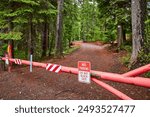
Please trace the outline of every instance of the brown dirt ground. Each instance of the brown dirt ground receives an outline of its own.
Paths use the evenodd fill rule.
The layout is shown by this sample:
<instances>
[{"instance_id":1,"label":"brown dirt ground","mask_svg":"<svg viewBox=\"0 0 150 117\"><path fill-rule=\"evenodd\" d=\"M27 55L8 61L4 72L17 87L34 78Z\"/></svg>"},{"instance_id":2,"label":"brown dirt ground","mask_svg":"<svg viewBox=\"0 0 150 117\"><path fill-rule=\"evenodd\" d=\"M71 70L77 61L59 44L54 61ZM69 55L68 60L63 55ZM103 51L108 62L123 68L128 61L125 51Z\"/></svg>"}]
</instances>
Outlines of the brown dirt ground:
<instances>
[{"instance_id":1,"label":"brown dirt ground","mask_svg":"<svg viewBox=\"0 0 150 117\"><path fill-rule=\"evenodd\" d=\"M94 83L88 84L79 83L76 75L69 74L65 73L57 74L50 72L46 71L45 69L39 68L33 68L33 72L31 74L29 71L29 65L28 67L24 67L20 66L21 67L15 67L11 73L6 72L0 72L0 99L9 100L20 100L41 99L50 100L67 99L65 100L72 99L79 99L88 100L86 99L95 100L115 100L120 99L108 91ZM119 53L112 53L114 52L108 50L107 45L103 45L99 43L94 44L88 43L82 43L78 42L78 45L81 45L81 48L71 54L66 56L62 59L53 59L43 62L50 62L59 64L70 67L77 67L77 62L80 61L90 61L92 65L92 69L94 70L110 72L117 73L123 73L129 70L122 64L121 65L120 58L124 53L123 52ZM104 81L119 90L123 92L132 98L137 100L149 100L150 98L150 89L137 86L120 83L113 82L109 81Z\"/></svg>"}]
</instances>

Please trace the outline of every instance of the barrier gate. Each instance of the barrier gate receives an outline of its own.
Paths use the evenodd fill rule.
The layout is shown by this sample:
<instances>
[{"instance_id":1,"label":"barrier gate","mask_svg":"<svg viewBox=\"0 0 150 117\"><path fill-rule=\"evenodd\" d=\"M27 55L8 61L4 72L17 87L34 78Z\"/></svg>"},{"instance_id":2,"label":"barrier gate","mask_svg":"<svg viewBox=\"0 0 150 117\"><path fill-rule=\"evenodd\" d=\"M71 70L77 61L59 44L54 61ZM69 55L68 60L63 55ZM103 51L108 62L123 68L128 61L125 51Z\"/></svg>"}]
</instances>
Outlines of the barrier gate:
<instances>
[{"instance_id":1,"label":"barrier gate","mask_svg":"<svg viewBox=\"0 0 150 117\"><path fill-rule=\"evenodd\" d=\"M90 71L91 75L91 80L100 86L104 88L117 96L121 99L126 100L132 100L132 98L131 98L125 94L109 85L101 81L101 79L117 82L129 84L145 87L150 88L150 78L138 77L136 76L138 76L149 71L150 71L150 64L149 64L147 65L146 65L136 69L123 74L111 73L99 71L92 70ZM46 70L58 73L63 72L73 74L78 74L78 68L62 66L60 65L49 63L32 62L32 63L30 61L18 59L10 58L6 57L1 57L1 60L4 60L6 62L10 62L10 63L14 62L16 64L23 65L21 64L30 65L37 67L40 67L46 69Z\"/></svg>"}]
</instances>

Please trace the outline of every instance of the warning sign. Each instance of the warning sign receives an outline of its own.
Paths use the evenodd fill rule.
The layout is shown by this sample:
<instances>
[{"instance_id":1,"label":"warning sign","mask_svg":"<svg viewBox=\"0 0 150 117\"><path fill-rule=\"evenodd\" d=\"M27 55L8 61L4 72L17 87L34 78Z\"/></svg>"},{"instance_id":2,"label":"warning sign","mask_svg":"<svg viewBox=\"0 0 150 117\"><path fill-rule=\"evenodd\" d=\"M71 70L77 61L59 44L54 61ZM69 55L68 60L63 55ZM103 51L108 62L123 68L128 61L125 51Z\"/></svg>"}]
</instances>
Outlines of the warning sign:
<instances>
[{"instance_id":1,"label":"warning sign","mask_svg":"<svg viewBox=\"0 0 150 117\"><path fill-rule=\"evenodd\" d=\"M90 74L91 66L90 62L84 61L79 61L78 64L78 78L79 82L88 83L92 82L91 81Z\"/></svg>"}]
</instances>

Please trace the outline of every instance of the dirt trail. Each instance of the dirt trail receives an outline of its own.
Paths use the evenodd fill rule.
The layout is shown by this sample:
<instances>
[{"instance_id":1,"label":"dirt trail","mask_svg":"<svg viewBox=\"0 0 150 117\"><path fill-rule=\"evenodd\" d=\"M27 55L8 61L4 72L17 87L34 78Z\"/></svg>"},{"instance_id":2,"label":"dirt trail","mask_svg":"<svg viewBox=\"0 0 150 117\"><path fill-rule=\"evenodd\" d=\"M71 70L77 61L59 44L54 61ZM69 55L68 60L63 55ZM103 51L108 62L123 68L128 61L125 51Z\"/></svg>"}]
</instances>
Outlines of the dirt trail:
<instances>
[{"instance_id":1,"label":"dirt trail","mask_svg":"<svg viewBox=\"0 0 150 117\"><path fill-rule=\"evenodd\" d=\"M69 74L65 73L57 74L50 72L46 71L45 69L37 68L33 68L33 73L29 73L29 67L18 67L14 69L13 69L12 73L8 73L6 72L0 73L0 99L55 99L95 99L106 100L119 99L117 97L101 87L94 83L88 84L79 83L76 75ZM120 58L122 55L122 53L113 53L109 51L108 52L107 46L109 45L97 45L86 43L82 43L80 49L70 55L65 56L64 58L60 60L58 59L46 61L43 62L50 62L60 64L66 66L73 67L77 67L77 62L80 61L90 61L92 65L92 69L95 70L111 72L118 73L124 73L128 69L120 63ZM135 99L150 99L150 93L149 89L141 87L130 85L119 83L112 82L108 81L103 81L123 92L129 96Z\"/></svg>"}]
</instances>

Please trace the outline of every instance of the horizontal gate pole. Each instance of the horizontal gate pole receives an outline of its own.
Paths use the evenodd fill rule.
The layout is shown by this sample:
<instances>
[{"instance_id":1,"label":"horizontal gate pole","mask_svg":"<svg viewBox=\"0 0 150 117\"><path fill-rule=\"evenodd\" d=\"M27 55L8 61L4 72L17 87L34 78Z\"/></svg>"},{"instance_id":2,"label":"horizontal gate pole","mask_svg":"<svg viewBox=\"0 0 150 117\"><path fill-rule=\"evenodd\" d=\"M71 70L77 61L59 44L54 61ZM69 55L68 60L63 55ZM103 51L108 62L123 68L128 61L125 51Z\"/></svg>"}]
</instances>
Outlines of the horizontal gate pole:
<instances>
[{"instance_id":1,"label":"horizontal gate pole","mask_svg":"<svg viewBox=\"0 0 150 117\"><path fill-rule=\"evenodd\" d=\"M96 83L102 87L106 89L120 98L124 100L134 100L123 93L109 85L101 81L96 79L97 78L92 78L92 81ZM74 68L69 67L71 68L69 70L68 67L62 67L62 70L64 70L64 72L69 73L78 74L78 69Z\"/></svg>"},{"instance_id":2,"label":"horizontal gate pole","mask_svg":"<svg viewBox=\"0 0 150 117\"><path fill-rule=\"evenodd\" d=\"M91 70L91 74L94 76L95 74L98 78L99 76L99 79L102 79L111 81L124 83L131 84L139 86L148 87L150 87L150 80L149 78L137 77L129 77L114 73L112 73L97 71ZM63 65L61 71L69 73L78 74L78 70L77 68L65 67Z\"/></svg>"},{"instance_id":3,"label":"horizontal gate pole","mask_svg":"<svg viewBox=\"0 0 150 117\"><path fill-rule=\"evenodd\" d=\"M149 71L150 71L150 64L143 66L133 70L123 74L121 75L125 76L137 76L145 73Z\"/></svg>"},{"instance_id":4,"label":"horizontal gate pole","mask_svg":"<svg viewBox=\"0 0 150 117\"><path fill-rule=\"evenodd\" d=\"M36 67L39 67L46 68L46 63L33 62L32 65ZM22 64L29 65L30 65L30 61L25 60L21 60L22 62ZM15 62L15 59L11 58L9 58L9 61L14 62ZM2 57L2 60L6 60L6 58L4 57Z\"/></svg>"},{"instance_id":5,"label":"horizontal gate pole","mask_svg":"<svg viewBox=\"0 0 150 117\"><path fill-rule=\"evenodd\" d=\"M125 83L130 84L132 84L145 87L150 87L150 79L141 77L129 77L114 73L112 73L97 71L91 70L91 75L95 75L99 77L99 79L103 79L112 81ZM61 71L64 72L75 74L78 74L78 70L77 68L69 67L62 66ZM46 68L47 63L46 65L46 63L33 62L33 66L39 67ZM22 60L22 64L30 65L30 61L24 60ZM14 62L15 60L16 59L9 58L9 61ZM3 57L2 56L2 60L4 60L7 58Z\"/></svg>"},{"instance_id":6,"label":"horizontal gate pole","mask_svg":"<svg viewBox=\"0 0 150 117\"><path fill-rule=\"evenodd\" d=\"M123 93L119 91L111 86L105 83L94 78L92 78L92 81L96 83L106 89L120 98L124 100L132 100L132 99ZM33 64L32 62L33 66L45 68L46 66L46 64L44 63L33 62ZM28 65L30 65L30 62L25 60L22 60L22 63ZM13 59L9 59L10 61L15 62L15 60ZM76 71L78 69L75 68L74 70ZM77 74L77 73L78 72L74 73Z\"/></svg>"},{"instance_id":7,"label":"horizontal gate pole","mask_svg":"<svg viewBox=\"0 0 150 117\"><path fill-rule=\"evenodd\" d=\"M123 93L109 85L101 81L94 78L92 78L92 81L104 88L106 89L117 96L121 99L126 100L134 100Z\"/></svg>"}]
</instances>

